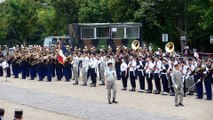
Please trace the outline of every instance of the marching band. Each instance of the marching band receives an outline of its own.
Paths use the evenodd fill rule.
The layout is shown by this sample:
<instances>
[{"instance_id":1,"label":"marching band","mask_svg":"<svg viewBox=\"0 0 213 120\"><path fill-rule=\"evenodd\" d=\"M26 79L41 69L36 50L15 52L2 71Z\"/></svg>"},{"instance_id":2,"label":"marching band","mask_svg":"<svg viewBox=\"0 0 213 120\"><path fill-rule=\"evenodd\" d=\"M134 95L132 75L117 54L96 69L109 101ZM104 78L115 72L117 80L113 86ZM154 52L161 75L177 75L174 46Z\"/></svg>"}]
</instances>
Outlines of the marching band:
<instances>
[{"instance_id":1,"label":"marching band","mask_svg":"<svg viewBox=\"0 0 213 120\"><path fill-rule=\"evenodd\" d=\"M192 95L195 91L197 94L197 99L203 99L203 93L206 93L207 100L212 100L213 61L210 57L204 61L196 57L181 57L176 54L172 55L169 53L164 53L160 48L155 52L150 49L140 47L136 50L132 49L128 50L126 46L119 47L113 52L112 48L97 50L94 48L88 49L86 46L84 50L78 49L71 51L71 55L67 56L66 60L64 64L59 63L57 59L57 54L58 50L56 46L51 48L45 48L35 45L37 46L21 47L15 47L13 54L7 51L3 54L2 47L0 50L0 77L4 74L8 77L14 76L14 78L19 78L20 74L22 79L26 79L28 76L31 81L37 78L39 81L43 81L46 77L47 82L51 82L54 76L60 82L64 77L65 82L69 82L73 77L74 81L73 85L78 85L80 81L80 77L82 77L82 86L87 86L89 78L92 81L90 85L92 87L96 87L98 78L100 82L100 85L105 85L106 82L105 73L108 69L108 63L110 62L115 70L116 76L117 79L122 81L123 91L126 91L128 86L128 80L130 80L131 90L132 92L136 91L150 93L175 96L176 87L175 86L174 76L177 72L183 83L183 96ZM136 86L137 78L139 81L139 86ZM180 69L176 69L177 64L179 65ZM153 88L157 88L154 91Z\"/></svg>"}]
</instances>

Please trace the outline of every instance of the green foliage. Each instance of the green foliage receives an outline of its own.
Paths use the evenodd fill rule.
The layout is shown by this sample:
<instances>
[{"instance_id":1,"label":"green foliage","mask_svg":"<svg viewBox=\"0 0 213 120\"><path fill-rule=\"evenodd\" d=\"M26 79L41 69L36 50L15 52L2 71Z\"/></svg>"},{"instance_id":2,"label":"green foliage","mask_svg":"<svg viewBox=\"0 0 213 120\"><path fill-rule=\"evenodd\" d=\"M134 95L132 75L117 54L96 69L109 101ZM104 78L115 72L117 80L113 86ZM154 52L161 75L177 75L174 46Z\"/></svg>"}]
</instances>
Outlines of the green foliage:
<instances>
[{"instance_id":1,"label":"green foliage","mask_svg":"<svg viewBox=\"0 0 213 120\"><path fill-rule=\"evenodd\" d=\"M68 34L68 24L75 23L118 22L140 22L143 24L142 33L143 42L151 43L158 47L163 47L164 45L161 41L161 33L169 33L169 41L173 41L178 49L180 48L180 35L186 35L191 48L197 48L201 51L213 51L213 47L209 43L209 36L213 34L213 0L4 0L6 1L0 4L0 44L23 44L40 43L44 37L52 35L61 35Z\"/></svg>"}]
</instances>

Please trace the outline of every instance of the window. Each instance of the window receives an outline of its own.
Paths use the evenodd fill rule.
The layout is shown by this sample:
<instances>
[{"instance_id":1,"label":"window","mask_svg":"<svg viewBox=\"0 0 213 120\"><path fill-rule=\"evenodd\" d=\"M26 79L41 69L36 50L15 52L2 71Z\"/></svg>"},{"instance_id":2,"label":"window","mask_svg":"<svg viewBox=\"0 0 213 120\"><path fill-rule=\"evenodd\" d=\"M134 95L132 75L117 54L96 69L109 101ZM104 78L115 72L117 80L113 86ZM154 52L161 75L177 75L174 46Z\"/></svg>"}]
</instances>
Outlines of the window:
<instances>
[{"instance_id":1,"label":"window","mask_svg":"<svg viewBox=\"0 0 213 120\"><path fill-rule=\"evenodd\" d=\"M99 27L101 28L96 28L96 38L109 38L109 27Z\"/></svg>"},{"instance_id":2,"label":"window","mask_svg":"<svg viewBox=\"0 0 213 120\"><path fill-rule=\"evenodd\" d=\"M94 28L82 28L82 32L81 30L82 36L80 37L84 39L85 38L93 38L91 39L95 38L94 32Z\"/></svg>"},{"instance_id":3,"label":"window","mask_svg":"<svg viewBox=\"0 0 213 120\"><path fill-rule=\"evenodd\" d=\"M112 33L112 38L124 38L124 27L116 27L118 28L115 27L111 29Z\"/></svg>"},{"instance_id":4,"label":"window","mask_svg":"<svg viewBox=\"0 0 213 120\"><path fill-rule=\"evenodd\" d=\"M126 30L126 38L139 38L139 28L137 27L127 27Z\"/></svg>"}]
</instances>

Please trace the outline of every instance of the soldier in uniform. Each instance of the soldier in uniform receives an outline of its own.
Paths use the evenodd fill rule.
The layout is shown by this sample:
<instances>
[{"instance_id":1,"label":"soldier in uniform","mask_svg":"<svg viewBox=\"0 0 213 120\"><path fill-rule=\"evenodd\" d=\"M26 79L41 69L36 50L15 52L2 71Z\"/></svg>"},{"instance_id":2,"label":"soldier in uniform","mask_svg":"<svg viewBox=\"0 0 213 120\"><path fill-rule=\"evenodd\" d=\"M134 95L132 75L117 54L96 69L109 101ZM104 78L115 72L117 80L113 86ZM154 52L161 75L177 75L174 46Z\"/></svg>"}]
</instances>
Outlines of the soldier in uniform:
<instances>
[{"instance_id":1,"label":"soldier in uniform","mask_svg":"<svg viewBox=\"0 0 213 120\"><path fill-rule=\"evenodd\" d=\"M206 101L207 100L212 100L212 87L211 82L213 71L213 69L211 65L212 63L212 61L208 60L205 62L206 68L206 69L204 73L205 73L204 79L204 83L207 97Z\"/></svg>"},{"instance_id":2,"label":"soldier in uniform","mask_svg":"<svg viewBox=\"0 0 213 120\"><path fill-rule=\"evenodd\" d=\"M183 87L182 74L180 71L180 69L181 69L179 64L177 63L175 64L174 65L175 69L172 71L171 78L173 85L175 93L175 106L177 107L181 106L185 106L183 104L183 93L184 95L183 91ZM179 100L178 102L178 98L179 96Z\"/></svg>"},{"instance_id":3,"label":"soldier in uniform","mask_svg":"<svg viewBox=\"0 0 213 120\"><path fill-rule=\"evenodd\" d=\"M146 78L148 86L148 89L145 91L148 93L152 93L153 87L152 82L153 76L154 64L152 60L151 61L151 57L147 57L146 65L145 66L146 74Z\"/></svg>"},{"instance_id":4,"label":"soldier in uniform","mask_svg":"<svg viewBox=\"0 0 213 120\"><path fill-rule=\"evenodd\" d=\"M41 58L38 62L36 67L37 69L39 80L39 81L43 81L44 75L44 71L45 67L44 62Z\"/></svg>"},{"instance_id":5,"label":"soldier in uniform","mask_svg":"<svg viewBox=\"0 0 213 120\"><path fill-rule=\"evenodd\" d=\"M122 82L123 88L122 90L127 90L127 86L128 72L128 66L125 60L123 58L122 61L120 68L121 66L120 70L121 69Z\"/></svg>"},{"instance_id":6,"label":"soldier in uniform","mask_svg":"<svg viewBox=\"0 0 213 120\"><path fill-rule=\"evenodd\" d=\"M112 62L109 62L108 65L109 68L108 69L107 68L105 72L106 80L107 94L108 104L117 103L119 103L115 100L116 98L116 89L115 78L115 74L116 74L114 69L113 68ZM111 103L111 100L111 88L113 91L113 99Z\"/></svg>"},{"instance_id":7,"label":"soldier in uniform","mask_svg":"<svg viewBox=\"0 0 213 120\"><path fill-rule=\"evenodd\" d=\"M78 58L77 53L74 53L73 56L73 71L75 83L72 84L74 85L78 85L78 80L79 76L78 72L79 66L79 56Z\"/></svg>"},{"instance_id":8,"label":"soldier in uniform","mask_svg":"<svg viewBox=\"0 0 213 120\"><path fill-rule=\"evenodd\" d=\"M160 71L162 64L162 62L159 58L159 56L156 56L154 59L154 77L156 89L154 93L156 94L160 94L161 90L161 86L160 75Z\"/></svg>"},{"instance_id":9,"label":"soldier in uniform","mask_svg":"<svg viewBox=\"0 0 213 120\"><path fill-rule=\"evenodd\" d=\"M63 76L63 69L62 71L63 65L56 60L55 61L55 66L57 79L58 81L62 81L61 80Z\"/></svg>"},{"instance_id":10,"label":"soldier in uniform","mask_svg":"<svg viewBox=\"0 0 213 120\"><path fill-rule=\"evenodd\" d=\"M65 79L65 82L69 82L71 78L71 68L70 57L67 57L65 63L64 64L63 73L65 77L66 81Z\"/></svg>"},{"instance_id":11,"label":"soldier in uniform","mask_svg":"<svg viewBox=\"0 0 213 120\"><path fill-rule=\"evenodd\" d=\"M144 92L145 90L145 73L144 68L146 63L144 59L143 60L142 56L139 56L139 59L137 63L138 74L139 78L140 89L139 92Z\"/></svg>"},{"instance_id":12,"label":"soldier in uniform","mask_svg":"<svg viewBox=\"0 0 213 120\"><path fill-rule=\"evenodd\" d=\"M201 70L202 66L202 61L200 60L198 60L198 62L197 66L194 71L195 72L194 77L195 82L196 84L197 98L195 99L203 99L203 87L202 80L203 74Z\"/></svg>"},{"instance_id":13,"label":"soldier in uniform","mask_svg":"<svg viewBox=\"0 0 213 120\"><path fill-rule=\"evenodd\" d=\"M96 58L95 59L94 54L91 54L90 57L89 65L90 69L90 73L92 82L91 87L96 87L97 79L96 81L97 76L97 72L98 62Z\"/></svg>"},{"instance_id":14,"label":"soldier in uniform","mask_svg":"<svg viewBox=\"0 0 213 120\"><path fill-rule=\"evenodd\" d=\"M52 80L52 75L53 63L51 59L49 58L51 57L47 58L46 65L46 70L47 78L47 82L51 82Z\"/></svg>"},{"instance_id":15,"label":"soldier in uniform","mask_svg":"<svg viewBox=\"0 0 213 120\"><path fill-rule=\"evenodd\" d=\"M101 53L101 56L99 60L99 74L100 72L99 76L101 81L101 84L98 85L105 85L105 79L104 74L106 66L105 63L106 65L105 61L105 57L104 59L103 53Z\"/></svg>"},{"instance_id":16,"label":"soldier in uniform","mask_svg":"<svg viewBox=\"0 0 213 120\"><path fill-rule=\"evenodd\" d=\"M136 70L137 64L135 58L132 56L130 56L130 60L128 64L129 72L130 76L130 80L132 89L129 90L133 92L134 92L136 87L136 81L135 83L136 77Z\"/></svg>"},{"instance_id":17,"label":"soldier in uniform","mask_svg":"<svg viewBox=\"0 0 213 120\"><path fill-rule=\"evenodd\" d=\"M81 59L82 63L82 74L83 82L82 86L87 86L87 81L88 81L87 77L89 66L89 58L87 54L85 53L84 52Z\"/></svg>"},{"instance_id":18,"label":"soldier in uniform","mask_svg":"<svg viewBox=\"0 0 213 120\"><path fill-rule=\"evenodd\" d=\"M169 67L169 65L166 59L164 59L162 60L161 75L162 83L163 87L163 91L162 95L167 95L169 92L168 83L169 81L168 80L167 71Z\"/></svg>"},{"instance_id":19,"label":"soldier in uniform","mask_svg":"<svg viewBox=\"0 0 213 120\"><path fill-rule=\"evenodd\" d=\"M12 69L14 77L14 78L18 78L19 70L18 72L19 68L19 64L17 62L17 58L14 57L12 61Z\"/></svg>"},{"instance_id":20,"label":"soldier in uniform","mask_svg":"<svg viewBox=\"0 0 213 120\"><path fill-rule=\"evenodd\" d=\"M23 57L22 60L21 65L22 79L26 79L26 74L27 70L26 72L28 65L26 60L27 59Z\"/></svg>"}]
</instances>

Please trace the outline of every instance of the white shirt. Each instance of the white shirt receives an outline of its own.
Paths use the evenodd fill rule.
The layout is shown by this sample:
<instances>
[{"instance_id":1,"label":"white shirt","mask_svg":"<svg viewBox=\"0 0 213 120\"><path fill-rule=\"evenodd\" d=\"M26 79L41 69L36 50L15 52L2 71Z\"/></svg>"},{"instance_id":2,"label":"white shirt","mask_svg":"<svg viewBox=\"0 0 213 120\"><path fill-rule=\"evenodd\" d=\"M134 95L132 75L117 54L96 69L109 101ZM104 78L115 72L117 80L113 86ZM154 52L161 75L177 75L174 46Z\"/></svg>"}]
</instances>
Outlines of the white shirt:
<instances>
[{"instance_id":1,"label":"white shirt","mask_svg":"<svg viewBox=\"0 0 213 120\"><path fill-rule=\"evenodd\" d=\"M155 69L154 73L159 73L162 65L162 61L158 60L159 61L155 61L155 63L154 63L156 68L158 69Z\"/></svg>"},{"instance_id":2,"label":"white shirt","mask_svg":"<svg viewBox=\"0 0 213 120\"><path fill-rule=\"evenodd\" d=\"M132 71L136 70L136 68L137 64L135 60L134 59L132 60L128 63L128 67L131 68L128 70Z\"/></svg>"},{"instance_id":3,"label":"white shirt","mask_svg":"<svg viewBox=\"0 0 213 120\"><path fill-rule=\"evenodd\" d=\"M147 62L145 66L146 70L146 73L148 73L152 72L152 70L154 67L154 63L152 61L148 61L150 62Z\"/></svg>"},{"instance_id":4,"label":"white shirt","mask_svg":"<svg viewBox=\"0 0 213 120\"><path fill-rule=\"evenodd\" d=\"M90 58L89 62L89 66L92 68L97 68L98 66L98 60L95 58Z\"/></svg>"},{"instance_id":5,"label":"white shirt","mask_svg":"<svg viewBox=\"0 0 213 120\"><path fill-rule=\"evenodd\" d=\"M84 68L88 68L89 64L89 59L86 55L85 57L81 58L82 62L82 67Z\"/></svg>"},{"instance_id":6,"label":"white shirt","mask_svg":"<svg viewBox=\"0 0 213 120\"><path fill-rule=\"evenodd\" d=\"M121 67L120 65L121 72L126 71L128 67L126 62L122 62Z\"/></svg>"},{"instance_id":7,"label":"white shirt","mask_svg":"<svg viewBox=\"0 0 213 120\"><path fill-rule=\"evenodd\" d=\"M79 57L75 56L74 58L73 56L73 67L78 67L79 63Z\"/></svg>"}]
</instances>

